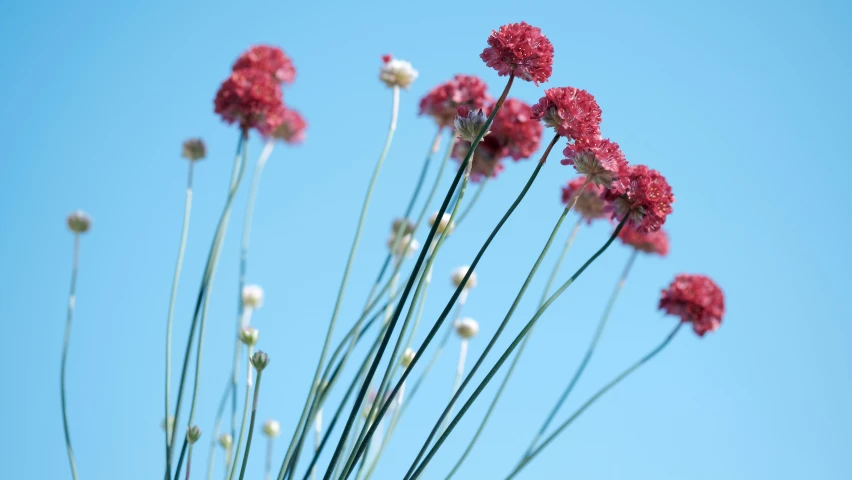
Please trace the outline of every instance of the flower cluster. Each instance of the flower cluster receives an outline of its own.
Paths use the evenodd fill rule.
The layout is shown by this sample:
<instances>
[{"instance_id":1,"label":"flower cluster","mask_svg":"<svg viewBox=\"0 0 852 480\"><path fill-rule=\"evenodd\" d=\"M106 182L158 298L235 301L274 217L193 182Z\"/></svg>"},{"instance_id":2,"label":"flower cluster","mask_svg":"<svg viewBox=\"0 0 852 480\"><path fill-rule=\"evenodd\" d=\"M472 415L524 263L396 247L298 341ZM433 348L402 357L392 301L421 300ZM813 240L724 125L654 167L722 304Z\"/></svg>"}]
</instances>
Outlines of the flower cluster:
<instances>
[{"instance_id":1,"label":"flower cluster","mask_svg":"<svg viewBox=\"0 0 852 480\"><path fill-rule=\"evenodd\" d=\"M579 174L583 175L592 183L606 188L616 194L624 192L623 178L628 174L628 163L618 144L607 139L598 137L582 139L569 145L562 151L566 158L560 162L564 165L572 165Z\"/></svg>"},{"instance_id":2,"label":"flower cluster","mask_svg":"<svg viewBox=\"0 0 852 480\"><path fill-rule=\"evenodd\" d=\"M584 90L571 87L558 87L546 90L544 95L532 109L534 117L538 120L542 120L546 126L553 128L559 135L575 141L589 140L600 136L601 110L594 98L591 94Z\"/></svg>"},{"instance_id":3,"label":"flower cluster","mask_svg":"<svg viewBox=\"0 0 852 480\"><path fill-rule=\"evenodd\" d=\"M562 203L568 207L579 192L577 200L573 207L576 212L589 223L593 220L606 217L607 213L606 209L607 203L603 198L604 189L592 183L587 181L585 177L576 177L562 187Z\"/></svg>"},{"instance_id":4,"label":"flower cluster","mask_svg":"<svg viewBox=\"0 0 852 480\"><path fill-rule=\"evenodd\" d=\"M659 308L668 314L680 317L681 322L691 323L696 334L702 336L719 328L725 311L723 292L717 284L707 276L691 274L681 274L676 276L674 280L668 288L662 291Z\"/></svg>"},{"instance_id":5,"label":"flower cluster","mask_svg":"<svg viewBox=\"0 0 852 480\"><path fill-rule=\"evenodd\" d=\"M484 49L480 56L487 66L495 69L500 76L512 75L527 81L531 81L536 85L547 81L551 75L554 49L550 41L544 36L539 28L531 26L525 22L504 25L491 33L488 39L488 47Z\"/></svg>"},{"instance_id":6,"label":"flower cluster","mask_svg":"<svg viewBox=\"0 0 852 480\"><path fill-rule=\"evenodd\" d=\"M621 182L624 186L623 194L615 189L606 190L605 197L611 202L613 213L613 219L622 219L627 216L627 224L645 232L652 232L660 229L665 222L667 217L672 211L672 204L675 200L670 186L664 177L658 172L643 165L633 165L628 168L628 172Z\"/></svg>"},{"instance_id":7,"label":"flower cluster","mask_svg":"<svg viewBox=\"0 0 852 480\"><path fill-rule=\"evenodd\" d=\"M306 136L307 123L301 114L297 111L293 109L285 107L282 113L282 123L273 131L271 136L290 144L297 144L303 142Z\"/></svg>"},{"instance_id":8,"label":"flower cluster","mask_svg":"<svg viewBox=\"0 0 852 480\"><path fill-rule=\"evenodd\" d=\"M413 67L410 62L397 59L388 54L382 56L383 64L380 70L379 79L389 87L399 87L407 89L410 85L417 78L418 73Z\"/></svg>"},{"instance_id":9,"label":"flower cluster","mask_svg":"<svg viewBox=\"0 0 852 480\"><path fill-rule=\"evenodd\" d=\"M283 83L292 84L295 78L296 71L291 59L279 48L267 45L257 45L251 47L245 52L238 57L233 66L233 71L248 69L253 69L263 71L271 74L273 80L277 83Z\"/></svg>"},{"instance_id":10,"label":"flower cluster","mask_svg":"<svg viewBox=\"0 0 852 480\"><path fill-rule=\"evenodd\" d=\"M629 228L624 228L619 233L618 237L624 244L646 253L666 256L669 251L669 239L667 233L661 229L651 232L644 232Z\"/></svg>"},{"instance_id":11,"label":"flower cluster","mask_svg":"<svg viewBox=\"0 0 852 480\"><path fill-rule=\"evenodd\" d=\"M459 107L468 107L468 111L475 112L482 109L493 100L487 92L487 85L478 77L471 75L455 75L453 79L447 81L433 88L420 100L419 109L419 115L427 115L433 117L440 128L452 126L457 116Z\"/></svg>"}]
</instances>

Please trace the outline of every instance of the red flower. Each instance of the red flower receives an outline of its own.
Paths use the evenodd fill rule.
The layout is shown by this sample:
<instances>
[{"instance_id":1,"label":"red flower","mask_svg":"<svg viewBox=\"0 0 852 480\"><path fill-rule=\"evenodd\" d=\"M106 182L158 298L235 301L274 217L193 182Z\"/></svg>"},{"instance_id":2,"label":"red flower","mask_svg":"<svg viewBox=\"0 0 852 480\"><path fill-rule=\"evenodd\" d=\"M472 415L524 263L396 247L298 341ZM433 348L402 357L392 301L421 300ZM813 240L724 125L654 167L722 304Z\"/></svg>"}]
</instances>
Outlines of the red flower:
<instances>
[{"instance_id":1,"label":"red flower","mask_svg":"<svg viewBox=\"0 0 852 480\"><path fill-rule=\"evenodd\" d=\"M651 254L657 254L661 256L666 256L669 251L669 239L667 233L662 229L652 232L642 232L632 228L623 228L620 232L618 236L623 243L643 252Z\"/></svg>"},{"instance_id":2,"label":"red flower","mask_svg":"<svg viewBox=\"0 0 852 480\"><path fill-rule=\"evenodd\" d=\"M257 69L269 73L277 83L293 83L296 72L291 60L280 48L266 45L257 45L251 47L238 58L232 67L234 71L242 69Z\"/></svg>"},{"instance_id":3,"label":"red flower","mask_svg":"<svg viewBox=\"0 0 852 480\"><path fill-rule=\"evenodd\" d=\"M515 161L531 157L539 147L543 129L541 123L533 119L532 108L524 102L516 99L507 99L497 114L490 128L492 132L485 138L492 137L502 148L501 157L511 156ZM493 110L493 106L488 108L489 116Z\"/></svg>"},{"instance_id":4,"label":"red flower","mask_svg":"<svg viewBox=\"0 0 852 480\"><path fill-rule=\"evenodd\" d=\"M455 75L453 79L439 85L435 87L421 99L419 115L431 115L441 127L451 127L457 115L457 107L462 106L468 106L472 110L482 109L492 100L490 95L486 92L487 86L480 78L470 75Z\"/></svg>"},{"instance_id":5,"label":"red flower","mask_svg":"<svg viewBox=\"0 0 852 480\"><path fill-rule=\"evenodd\" d=\"M300 143L304 140L306 135L305 131L307 127L307 123L299 112L291 108L284 107L282 118L282 123L272 132L272 137L280 139L287 143L294 144Z\"/></svg>"},{"instance_id":6,"label":"red flower","mask_svg":"<svg viewBox=\"0 0 852 480\"><path fill-rule=\"evenodd\" d=\"M532 81L535 85L548 80L552 73L553 53L553 47L549 40L544 36L539 28L531 26L525 22L502 25L499 30L492 31L488 39L489 47L485 48L480 57L488 66L497 70L500 76L506 76L511 74L526 81Z\"/></svg>"},{"instance_id":7,"label":"red flower","mask_svg":"<svg viewBox=\"0 0 852 480\"><path fill-rule=\"evenodd\" d=\"M680 317L682 323L691 323L696 334L702 336L719 328L725 311L723 292L717 284L707 276L690 274L681 274L676 276L674 280L668 288L662 291L659 308L668 314Z\"/></svg>"},{"instance_id":8,"label":"red flower","mask_svg":"<svg viewBox=\"0 0 852 480\"><path fill-rule=\"evenodd\" d=\"M609 140L598 137L581 139L569 145L562 151L566 158L560 162L564 165L573 165L576 171L585 176L593 183L604 187L618 193L623 192L625 187L621 179L628 174L628 163L618 144Z\"/></svg>"},{"instance_id":9,"label":"red flower","mask_svg":"<svg viewBox=\"0 0 852 480\"><path fill-rule=\"evenodd\" d=\"M486 178L493 178L503 171L504 167L502 163L502 148L492 136L488 135L481 140L476 149L471 160L471 167L470 182L477 183ZM460 163L469 150L471 145L469 142L460 140L456 144L453 151L453 157Z\"/></svg>"},{"instance_id":10,"label":"red flower","mask_svg":"<svg viewBox=\"0 0 852 480\"><path fill-rule=\"evenodd\" d=\"M625 216L628 216L628 223L637 229L646 232L652 232L660 229L665 222L667 217L672 211L672 204L675 200L670 186L664 177L657 171L642 165L633 165L628 168L628 175L619 181L625 188L624 192L620 193L615 189L608 189L604 196L611 202L614 211L613 218L619 220Z\"/></svg>"},{"instance_id":11,"label":"red flower","mask_svg":"<svg viewBox=\"0 0 852 480\"><path fill-rule=\"evenodd\" d=\"M602 197L604 189L590 182L586 184L588 180L584 177L577 177L568 182L566 186L562 187L562 204L569 205L575 195L582 189L573 210L580 214L589 223L595 219L606 217L606 209L607 203Z\"/></svg>"},{"instance_id":12,"label":"red flower","mask_svg":"<svg viewBox=\"0 0 852 480\"><path fill-rule=\"evenodd\" d=\"M544 124L555 129L559 135L577 141L600 136L601 110L593 96L584 90L571 87L559 87L546 90L545 95L532 108L534 119L543 120Z\"/></svg>"},{"instance_id":13,"label":"red flower","mask_svg":"<svg viewBox=\"0 0 852 480\"><path fill-rule=\"evenodd\" d=\"M261 134L270 135L283 121L284 110L281 90L279 86L267 72L256 69L240 69L233 72L230 77L223 82L218 91L214 100L215 112L221 116L225 122L231 124L238 123L242 129L248 130L255 127Z\"/></svg>"}]
</instances>

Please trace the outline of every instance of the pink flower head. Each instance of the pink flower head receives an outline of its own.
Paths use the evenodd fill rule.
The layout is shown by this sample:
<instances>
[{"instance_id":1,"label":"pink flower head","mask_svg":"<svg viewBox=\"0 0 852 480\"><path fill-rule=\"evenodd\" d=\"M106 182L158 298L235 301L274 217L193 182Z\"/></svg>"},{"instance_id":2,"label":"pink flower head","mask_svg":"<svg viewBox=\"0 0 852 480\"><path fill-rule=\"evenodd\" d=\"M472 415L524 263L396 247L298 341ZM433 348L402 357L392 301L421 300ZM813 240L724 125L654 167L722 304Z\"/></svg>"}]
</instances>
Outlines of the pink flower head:
<instances>
[{"instance_id":1,"label":"pink flower head","mask_svg":"<svg viewBox=\"0 0 852 480\"><path fill-rule=\"evenodd\" d=\"M388 64L393 58L392 54L383 54L381 58L383 63Z\"/></svg>"},{"instance_id":2,"label":"pink flower head","mask_svg":"<svg viewBox=\"0 0 852 480\"><path fill-rule=\"evenodd\" d=\"M280 139L289 144L297 144L303 142L306 136L307 123L299 112L291 108L284 107L282 118L282 123L272 132L272 137Z\"/></svg>"},{"instance_id":3,"label":"pink flower head","mask_svg":"<svg viewBox=\"0 0 852 480\"><path fill-rule=\"evenodd\" d=\"M618 144L609 140L598 137L593 137L576 141L565 148L562 153L567 157L560 162L564 165L573 165L577 172L587 177L592 183L617 192L623 192L624 186L620 179L628 174L627 161Z\"/></svg>"},{"instance_id":4,"label":"pink flower head","mask_svg":"<svg viewBox=\"0 0 852 480\"><path fill-rule=\"evenodd\" d=\"M473 110L483 109L492 99L486 91L488 86L479 78L471 75L455 75L454 78L435 87L421 99L420 104L419 114L432 116L440 127L448 127L452 126L457 114L457 107L466 106Z\"/></svg>"},{"instance_id":5,"label":"pink flower head","mask_svg":"<svg viewBox=\"0 0 852 480\"><path fill-rule=\"evenodd\" d=\"M590 182L586 184L587 181L585 177L577 177L569 181L566 186L562 187L562 204L569 205L575 195L580 192L579 196L573 210L580 214L590 224L592 220L607 217L606 209L607 203L602 197L604 189Z\"/></svg>"},{"instance_id":6,"label":"pink flower head","mask_svg":"<svg viewBox=\"0 0 852 480\"><path fill-rule=\"evenodd\" d=\"M225 122L231 124L238 123L242 129L247 130L254 128L264 135L269 135L282 123L284 111L282 93L280 87L266 71L255 69L248 69L244 68L233 71L229 78L224 81L217 92L214 102L215 112L221 116Z\"/></svg>"},{"instance_id":7,"label":"pink flower head","mask_svg":"<svg viewBox=\"0 0 852 480\"><path fill-rule=\"evenodd\" d=\"M291 60L280 48L267 45L257 45L251 47L238 58L232 67L234 71L242 69L257 69L269 73L277 83L293 83L296 72L293 64Z\"/></svg>"},{"instance_id":8,"label":"pink flower head","mask_svg":"<svg viewBox=\"0 0 852 480\"><path fill-rule=\"evenodd\" d=\"M632 228L623 228L620 232L618 236L625 245L631 246L640 251L651 254L657 254L664 257L669 253L669 239L667 233L662 229L652 232L642 232Z\"/></svg>"},{"instance_id":9,"label":"pink flower head","mask_svg":"<svg viewBox=\"0 0 852 480\"><path fill-rule=\"evenodd\" d=\"M502 149L501 157L511 156L515 161L531 157L539 147L543 129L542 124L533 118L532 107L524 102L516 99L507 99L495 117L491 127L491 137L498 142ZM493 106L488 108L488 115L493 111Z\"/></svg>"},{"instance_id":10,"label":"pink flower head","mask_svg":"<svg viewBox=\"0 0 852 480\"><path fill-rule=\"evenodd\" d=\"M627 223L639 230L646 232L652 232L660 229L665 222L667 217L672 211L672 204L675 200L670 186L664 177L657 171L642 165L633 165L628 168L628 175L623 178L621 182L625 187L623 194L614 189L608 189L605 193L605 198L610 201L613 208L613 218L619 220L627 216Z\"/></svg>"},{"instance_id":11,"label":"pink flower head","mask_svg":"<svg viewBox=\"0 0 852 480\"><path fill-rule=\"evenodd\" d=\"M693 330L700 336L718 329L721 324L725 310L723 293L719 286L707 276L691 274L678 274L667 289L662 291L659 308L668 314L680 317L682 323L692 323Z\"/></svg>"},{"instance_id":12,"label":"pink flower head","mask_svg":"<svg viewBox=\"0 0 852 480\"><path fill-rule=\"evenodd\" d=\"M471 165L470 182L477 183L486 178L493 178L503 171L504 167L502 163L502 148L492 136L488 135L481 140L476 149L471 160ZM471 143L464 141L459 141L454 148L453 152L453 156L460 164L470 148Z\"/></svg>"},{"instance_id":13,"label":"pink flower head","mask_svg":"<svg viewBox=\"0 0 852 480\"><path fill-rule=\"evenodd\" d=\"M554 128L559 135L577 141L581 141L588 138L595 138L600 136L601 110L593 96L584 90L571 87L559 87L545 90L545 96L541 98L537 104L532 107L534 118L541 120L549 127Z\"/></svg>"},{"instance_id":14,"label":"pink flower head","mask_svg":"<svg viewBox=\"0 0 852 480\"><path fill-rule=\"evenodd\" d=\"M539 28L531 26L525 22L503 25L498 30L492 31L487 41L489 46L482 52L480 56L487 66L497 70L499 76L513 75L526 81L531 81L536 85L547 81L551 75L554 51L551 42L544 36Z\"/></svg>"}]
</instances>

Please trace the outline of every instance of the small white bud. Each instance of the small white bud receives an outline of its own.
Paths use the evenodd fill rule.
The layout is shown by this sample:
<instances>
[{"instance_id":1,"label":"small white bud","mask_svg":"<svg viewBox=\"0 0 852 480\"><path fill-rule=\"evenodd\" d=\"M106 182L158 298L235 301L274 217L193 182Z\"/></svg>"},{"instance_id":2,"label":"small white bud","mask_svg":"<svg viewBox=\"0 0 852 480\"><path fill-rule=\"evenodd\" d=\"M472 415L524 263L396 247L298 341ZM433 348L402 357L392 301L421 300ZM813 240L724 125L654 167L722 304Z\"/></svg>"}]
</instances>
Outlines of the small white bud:
<instances>
[{"instance_id":1,"label":"small white bud","mask_svg":"<svg viewBox=\"0 0 852 480\"><path fill-rule=\"evenodd\" d=\"M161 427L162 429L167 431L169 435L170 436L171 436L173 427L174 425L174 416L170 415L169 414L168 419L169 420L163 419L161 422Z\"/></svg>"},{"instance_id":2,"label":"small white bud","mask_svg":"<svg viewBox=\"0 0 852 480\"><path fill-rule=\"evenodd\" d=\"M233 439L230 433L223 433L219 438L219 443L225 450L230 449L233 443Z\"/></svg>"},{"instance_id":3,"label":"small white bud","mask_svg":"<svg viewBox=\"0 0 852 480\"><path fill-rule=\"evenodd\" d=\"M201 436L201 432L199 428L195 425L187 428L187 434L186 434L189 444L193 444L199 440Z\"/></svg>"},{"instance_id":4,"label":"small white bud","mask_svg":"<svg viewBox=\"0 0 852 480\"><path fill-rule=\"evenodd\" d=\"M75 233L86 233L90 228L92 219L88 214L81 210L78 210L67 216L67 225L70 230Z\"/></svg>"},{"instance_id":5,"label":"small white bud","mask_svg":"<svg viewBox=\"0 0 852 480\"><path fill-rule=\"evenodd\" d=\"M390 87L395 87L408 88L418 76L418 72L413 68L410 62L392 58L390 55L386 55L382 57L384 62L380 70L380 80Z\"/></svg>"},{"instance_id":6,"label":"small white bud","mask_svg":"<svg viewBox=\"0 0 852 480\"><path fill-rule=\"evenodd\" d=\"M245 308L249 308L256 309L262 307L264 294L263 289L257 285L244 285L242 292L242 303Z\"/></svg>"},{"instance_id":7,"label":"small white bud","mask_svg":"<svg viewBox=\"0 0 852 480\"><path fill-rule=\"evenodd\" d=\"M278 421L271 419L269 419L264 422L263 427L263 431L266 436L270 438L274 438L280 435L280 425Z\"/></svg>"},{"instance_id":8,"label":"small white bud","mask_svg":"<svg viewBox=\"0 0 852 480\"><path fill-rule=\"evenodd\" d=\"M401 360L401 365L405 368L409 367L413 360L415 356L416 352L411 348L407 348L403 353Z\"/></svg>"},{"instance_id":9,"label":"small white bud","mask_svg":"<svg viewBox=\"0 0 852 480\"><path fill-rule=\"evenodd\" d=\"M392 234L388 239L387 244L390 249L394 249L394 241L396 238L396 247L392 252L393 256L400 257L404 250L406 257L409 257L419 249L419 242L415 239L413 239L409 233L397 239L395 235ZM406 247L409 248L405 252Z\"/></svg>"},{"instance_id":10,"label":"small white bud","mask_svg":"<svg viewBox=\"0 0 852 480\"><path fill-rule=\"evenodd\" d=\"M451 274L451 281L454 286L458 287L462 282L470 267L468 266L460 266L453 270ZM470 276L463 289L468 290L477 286L477 276L476 272L471 272Z\"/></svg>"},{"instance_id":11,"label":"small white bud","mask_svg":"<svg viewBox=\"0 0 852 480\"><path fill-rule=\"evenodd\" d=\"M255 346L258 340L259 333L257 329L252 327L244 327L240 329L239 338L242 342L248 346Z\"/></svg>"},{"instance_id":12,"label":"small white bud","mask_svg":"<svg viewBox=\"0 0 852 480\"><path fill-rule=\"evenodd\" d=\"M454 324L456 331L459 336L464 339L469 339L477 335L479 328L478 322L477 322L471 318L464 318L456 321Z\"/></svg>"},{"instance_id":13,"label":"small white bud","mask_svg":"<svg viewBox=\"0 0 852 480\"><path fill-rule=\"evenodd\" d=\"M437 228L437 233L443 233L450 234L454 230L455 226L454 222L450 223L451 214L444 213L441 219ZM430 216L429 220L430 226L434 226L437 219L437 212Z\"/></svg>"}]
</instances>

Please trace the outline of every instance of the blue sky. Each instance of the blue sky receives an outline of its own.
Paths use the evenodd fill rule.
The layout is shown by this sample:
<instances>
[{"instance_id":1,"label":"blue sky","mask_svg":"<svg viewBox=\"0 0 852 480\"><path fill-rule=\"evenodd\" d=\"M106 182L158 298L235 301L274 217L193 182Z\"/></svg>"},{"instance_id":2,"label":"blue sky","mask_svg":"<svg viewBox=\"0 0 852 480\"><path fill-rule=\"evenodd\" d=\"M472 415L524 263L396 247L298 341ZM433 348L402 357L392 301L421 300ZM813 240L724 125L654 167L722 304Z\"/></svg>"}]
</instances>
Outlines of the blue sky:
<instances>
[{"instance_id":1,"label":"blue sky","mask_svg":"<svg viewBox=\"0 0 852 480\"><path fill-rule=\"evenodd\" d=\"M66 213L82 207L94 216L93 230L83 238L77 308L69 360L69 415L81 479L150 479L162 469L163 341L169 289L181 219L186 167L178 152L184 137L202 136L210 156L196 167L194 208L175 328L175 354L180 356L204 259L224 198L237 132L212 114L212 96L237 55L254 42L278 44L294 59L299 74L284 98L309 119L308 139L302 147L276 149L263 177L255 217L248 281L263 285L268 300L253 320L273 361L264 376L259 415L280 419L286 437L294 424L321 345L367 181L385 133L391 94L376 78L381 55L390 52L413 63L421 76L402 98L399 129L377 188L341 317L346 326L360 307L381 259L390 220L401 211L435 130L430 120L416 117L417 101L429 88L457 73L480 74L496 96L505 82L477 58L491 29L522 19L543 29L555 46L554 75L542 88L517 83L511 95L533 103L545 87L569 85L590 90L603 108L603 133L620 143L630 161L659 169L672 184L677 201L666 225L673 242L669 258L639 258L595 358L569 401L569 412L615 374L660 341L674 321L655 312L659 291L680 271L714 276L726 292L727 313L721 330L702 339L686 334L587 412L519 478L665 479L852 479L852 359L848 271L852 269L845 181L851 174L844 141L852 125L850 6L847 2L674 2L568 2L533 5L498 0L487 4L373 2L367 4L267 2L4 2L0 8L0 57L7 70L0 80L1 126L5 148L0 168L3 230L0 241L0 380L0 454L3 478L68 478L57 389L72 241L63 223ZM613 247L544 316L497 415L458 478L503 478L575 367L629 251ZM507 310L561 209L558 187L572 175L555 157L547 164L538 182L482 261L466 313L480 321L482 332L470 345L475 359ZM232 356L238 241L247 184L240 191L213 293L201 382L200 427L207 435ZM434 318L450 295L449 270L469 260L525 181L533 162L514 163L485 191L475 212L438 258L426 318ZM450 393L457 343L453 342L398 431L375 478L401 478ZM437 456L426 477L442 477L468 440L494 388L490 388ZM564 272L565 277L606 239L607 226L581 230ZM532 314L550 267L548 261L510 325L503 346ZM194 479L202 477L208 435L196 450ZM262 448L257 443L247 475L262 476ZM254 159L262 144L253 137L250 154Z\"/></svg>"}]
</instances>

